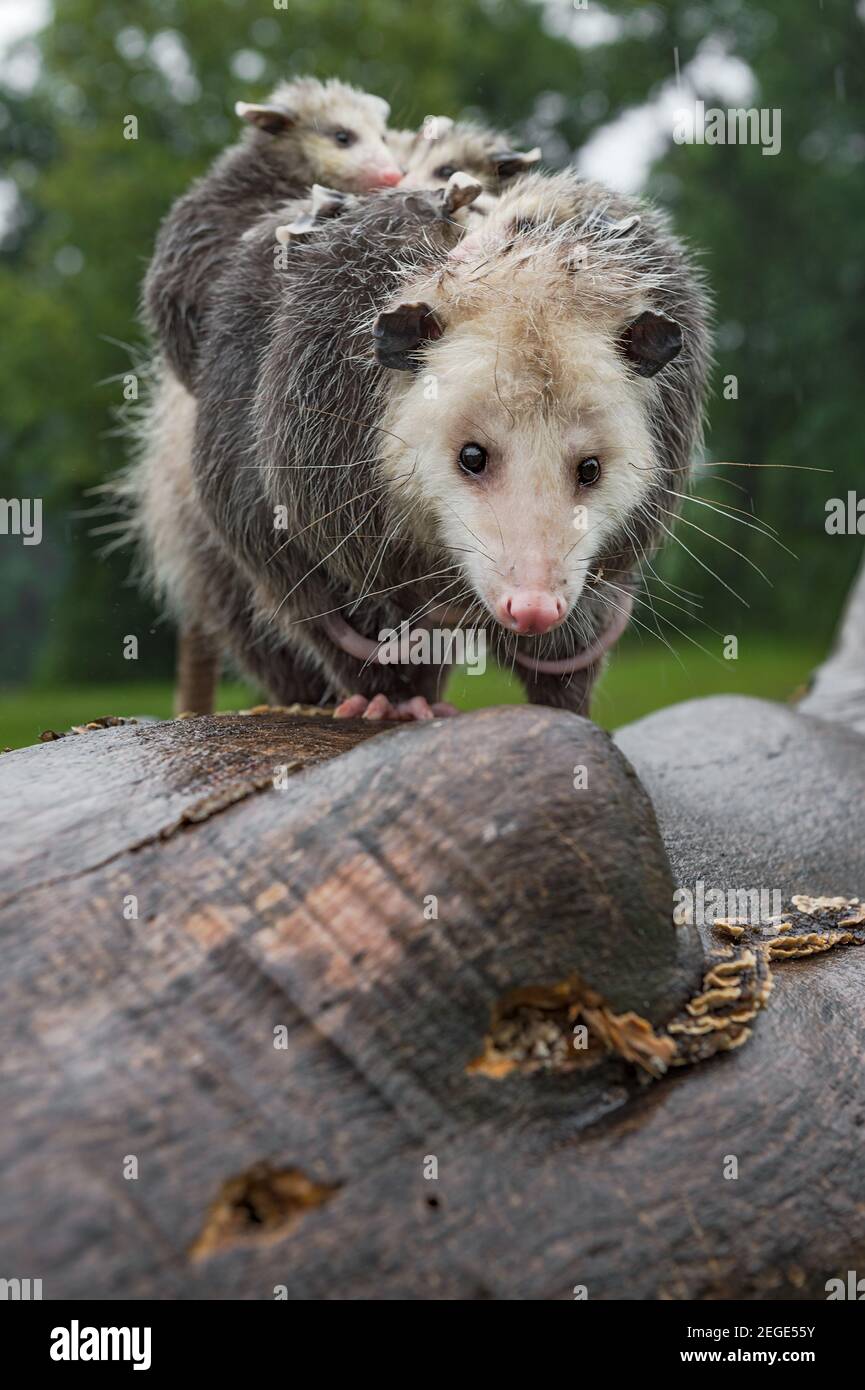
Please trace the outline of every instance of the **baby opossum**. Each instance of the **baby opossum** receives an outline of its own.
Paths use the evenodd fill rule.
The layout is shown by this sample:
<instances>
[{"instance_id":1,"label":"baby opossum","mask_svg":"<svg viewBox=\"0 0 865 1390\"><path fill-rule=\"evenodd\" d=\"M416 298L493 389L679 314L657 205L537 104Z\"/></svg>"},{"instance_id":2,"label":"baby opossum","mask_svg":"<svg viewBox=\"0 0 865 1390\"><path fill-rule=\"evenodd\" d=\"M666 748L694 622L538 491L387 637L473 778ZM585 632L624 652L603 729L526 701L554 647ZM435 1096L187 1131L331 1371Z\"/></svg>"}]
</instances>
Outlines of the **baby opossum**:
<instances>
[{"instance_id":1,"label":"baby opossum","mask_svg":"<svg viewBox=\"0 0 865 1390\"><path fill-rule=\"evenodd\" d=\"M517 176L530 170L542 157L539 147L526 153L515 151L506 135L472 122L454 122L445 117L429 117L418 132L405 131L389 132L388 138L405 172L402 187L443 187L455 172L461 171L477 179L487 193L498 194Z\"/></svg>"},{"instance_id":2,"label":"baby opossum","mask_svg":"<svg viewBox=\"0 0 865 1390\"><path fill-rule=\"evenodd\" d=\"M180 607L279 702L345 697L344 714L429 716L442 676L440 667L381 665L378 635L424 613L484 623L498 659L519 669L531 700L584 712L602 656L627 621L635 572L663 532L670 485L680 492L699 438L708 360L707 296L692 259L658 212L566 174L522 179L460 247L453 217L442 215L441 194L395 191L367 199L287 252L283 268L275 272L273 217L236 249L215 294L206 356L202 361L194 469L197 495L188 517L175 518L172 566L185 571Z\"/></svg>"},{"instance_id":3,"label":"baby opossum","mask_svg":"<svg viewBox=\"0 0 865 1390\"><path fill-rule=\"evenodd\" d=\"M387 140L404 172L400 184L402 188L444 188L458 172L480 183L481 192L467 208L463 221L466 226L487 214L497 197L519 175L529 170L542 156L539 147L524 153L513 150L507 137L475 123L456 123L447 117L428 117L420 131L400 130L388 132ZM313 191L312 207L304 209L294 223L285 225L286 241L293 234L308 234L321 217L340 215L351 205L353 196L315 185Z\"/></svg>"},{"instance_id":4,"label":"baby opossum","mask_svg":"<svg viewBox=\"0 0 865 1390\"><path fill-rule=\"evenodd\" d=\"M302 78L280 85L264 104L237 103L236 112L249 126L243 139L223 153L201 179L175 203L162 225L143 288L144 315L151 332L179 380L193 390L200 332L214 283L222 271L225 254L241 234L262 215L282 201L303 196L314 182L341 189L363 191L397 184L402 175L385 141L388 103L340 82Z\"/></svg>"}]
</instances>

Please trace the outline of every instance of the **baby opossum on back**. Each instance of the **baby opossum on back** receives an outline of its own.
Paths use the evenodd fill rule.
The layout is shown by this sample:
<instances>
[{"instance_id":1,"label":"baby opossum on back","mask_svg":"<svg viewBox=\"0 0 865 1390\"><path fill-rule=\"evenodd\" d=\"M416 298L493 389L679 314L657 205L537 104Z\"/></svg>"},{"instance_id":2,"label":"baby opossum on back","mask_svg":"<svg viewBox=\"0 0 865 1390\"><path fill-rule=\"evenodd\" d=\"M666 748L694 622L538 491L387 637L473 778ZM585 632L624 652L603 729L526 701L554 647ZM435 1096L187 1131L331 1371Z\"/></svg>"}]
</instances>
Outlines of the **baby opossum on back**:
<instances>
[{"instance_id":1,"label":"baby opossum on back","mask_svg":"<svg viewBox=\"0 0 865 1390\"><path fill-rule=\"evenodd\" d=\"M527 172L542 158L539 147L527 152L515 151L507 135L473 122L454 122L445 117L429 117L418 132L404 131L390 132L388 138L404 171L403 187L443 187L455 172L463 172L478 180L487 194L499 195L518 176Z\"/></svg>"},{"instance_id":2,"label":"baby opossum on back","mask_svg":"<svg viewBox=\"0 0 865 1390\"><path fill-rule=\"evenodd\" d=\"M336 80L323 83L308 77L281 84L264 104L237 103L237 113L249 126L242 141L226 150L170 211L162 225L143 288L144 315L151 332L179 380L193 390L201 326L227 251L244 231L279 202L304 196L314 182L358 192L397 184L402 175L385 140L388 103Z\"/></svg>"},{"instance_id":3,"label":"baby opossum on back","mask_svg":"<svg viewBox=\"0 0 865 1390\"><path fill-rule=\"evenodd\" d=\"M394 191L365 200L288 253L283 270L274 271L272 218L238 247L215 295L206 361L202 360L194 474L203 515L184 534L188 614L278 700L381 695L415 713L428 713L443 674L439 667L384 665L378 661L377 634L440 604L486 626L498 659L519 669L531 700L584 711L602 654L626 622L635 571L660 540L670 489L681 491L700 433L708 359L707 296L692 259L659 213L568 174L522 179L465 240L431 193Z\"/></svg>"}]
</instances>

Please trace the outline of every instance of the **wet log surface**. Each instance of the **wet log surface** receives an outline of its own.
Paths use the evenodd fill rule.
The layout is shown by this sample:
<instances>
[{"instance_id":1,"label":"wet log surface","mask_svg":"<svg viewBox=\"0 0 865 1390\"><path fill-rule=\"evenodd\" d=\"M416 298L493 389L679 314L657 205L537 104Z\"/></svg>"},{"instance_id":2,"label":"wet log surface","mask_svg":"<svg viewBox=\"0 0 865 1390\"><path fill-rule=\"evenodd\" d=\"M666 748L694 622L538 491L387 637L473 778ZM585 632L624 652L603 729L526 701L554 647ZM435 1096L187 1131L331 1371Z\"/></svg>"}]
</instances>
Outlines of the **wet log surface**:
<instances>
[{"instance_id":1,"label":"wet log surface","mask_svg":"<svg viewBox=\"0 0 865 1390\"><path fill-rule=\"evenodd\" d=\"M784 966L753 1038L736 1052L651 1083L611 1055L570 1072L493 1079L468 1072L497 1001L515 987L554 983L575 973L616 1008L662 1023L694 993L703 959L697 932L671 926L672 890L680 882L861 895L865 882L861 810L865 741L847 729L756 701L706 701L653 715L618 738L658 809L611 740L589 723L559 711L508 708L397 730L280 715L241 716L96 731L3 756L3 783L0 1190L4 1268L44 1278L44 1297L272 1298L279 1285L293 1298L568 1298L579 1284L594 1298L824 1297L825 1279L865 1261L861 993L865 954L852 950ZM738 1179L723 1178L728 1155L738 1159Z\"/></svg>"}]
</instances>

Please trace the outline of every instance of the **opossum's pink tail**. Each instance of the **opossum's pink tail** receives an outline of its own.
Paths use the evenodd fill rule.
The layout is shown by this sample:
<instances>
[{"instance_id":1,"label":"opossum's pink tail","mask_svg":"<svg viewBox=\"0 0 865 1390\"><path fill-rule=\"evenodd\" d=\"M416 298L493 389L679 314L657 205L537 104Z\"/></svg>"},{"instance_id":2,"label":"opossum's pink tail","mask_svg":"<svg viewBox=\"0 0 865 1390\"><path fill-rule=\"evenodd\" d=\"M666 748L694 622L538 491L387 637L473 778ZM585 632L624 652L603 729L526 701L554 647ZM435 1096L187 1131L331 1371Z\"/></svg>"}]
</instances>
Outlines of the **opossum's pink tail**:
<instances>
[{"instance_id":1,"label":"opossum's pink tail","mask_svg":"<svg viewBox=\"0 0 865 1390\"><path fill-rule=\"evenodd\" d=\"M632 596L627 594L615 620L591 646L571 657L557 660L540 660L518 652L515 659L518 664L538 674L568 674L585 668L594 663L616 643L623 633L630 619L634 601ZM382 644L360 634L343 618L335 614L324 616L323 624L332 640L345 652L365 662L381 660L379 654Z\"/></svg>"}]
</instances>

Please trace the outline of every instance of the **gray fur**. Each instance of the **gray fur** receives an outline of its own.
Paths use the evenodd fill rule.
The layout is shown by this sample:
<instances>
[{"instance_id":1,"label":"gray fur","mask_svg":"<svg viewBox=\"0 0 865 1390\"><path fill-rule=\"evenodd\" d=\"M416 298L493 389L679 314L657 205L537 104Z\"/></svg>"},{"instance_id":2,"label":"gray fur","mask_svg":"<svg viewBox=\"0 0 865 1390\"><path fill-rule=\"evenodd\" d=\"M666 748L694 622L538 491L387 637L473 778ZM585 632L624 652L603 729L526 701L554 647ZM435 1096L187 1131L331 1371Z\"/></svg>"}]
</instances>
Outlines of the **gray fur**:
<instances>
[{"instance_id":1,"label":"gray fur","mask_svg":"<svg viewBox=\"0 0 865 1390\"><path fill-rule=\"evenodd\" d=\"M388 389L388 373L374 362L370 330L377 311L392 302L409 272L439 267L460 233L441 215L432 194L395 192L371 197L287 251L284 269L274 272L274 230L285 214L266 217L235 251L218 286L197 386L199 406L194 462L197 502L184 523L188 563L200 576L187 598L190 619L206 630L275 698L315 700L351 692L435 695L441 672L427 667L364 666L333 645L319 615L338 609L367 637L396 625L439 588L440 580L419 578L453 562L434 536L408 542L394 528L400 507L397 487L383 487L377 472L377 425ZM682 489L698 442L709 355L706 294L692 259L659 213L595 185L574 181L557 201L559 216L516 234L590 244L596 281L606 258L619 274L626 265L651 308L676 320L684 330L683 352L653 382L651 423L661 460L655 505L596 561L619 582L632 586L642 553L651 553L661 537L665 485ZM524 675L531 700L584 710L595 668L568 678ZM610 614L588 587L579 607L588 626L599 632ZM509 662L509 635L491 623L494 647ZM289 531L274 531L274 508L288 507ZM524 183L542 199L546 188L540 175ZM365 589L389 591L353 607ZM620 230L638 209L642 219Z\"/></svg>"},{"instance_id":2,"label":"gray fur","mask_svg":"<svg viewBox=\"0 0 865 1390\"><path fill-rule=\"evenodd\" d=\"M245 129L241 139L219 156L209 170L173 206L161 226L143 287L142 309L145 322L177 378L193 391L200 335L214 285L223 271L227 253L239 237L259 218L280 203L303 196L323 172L310 156L302 124L294 133L274 134L253 124ZM309 125L315 128L319 112L329 104L378 113L383 125L384 102L338 82L322 83L305 77L279 87L270 102L277 107L310 109Z\"/></svg>"}]
</instances>

